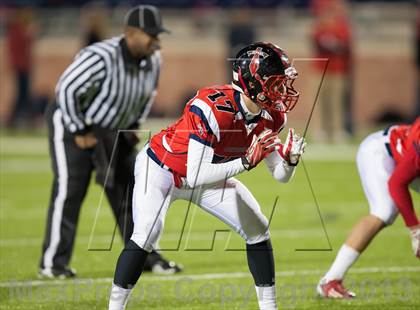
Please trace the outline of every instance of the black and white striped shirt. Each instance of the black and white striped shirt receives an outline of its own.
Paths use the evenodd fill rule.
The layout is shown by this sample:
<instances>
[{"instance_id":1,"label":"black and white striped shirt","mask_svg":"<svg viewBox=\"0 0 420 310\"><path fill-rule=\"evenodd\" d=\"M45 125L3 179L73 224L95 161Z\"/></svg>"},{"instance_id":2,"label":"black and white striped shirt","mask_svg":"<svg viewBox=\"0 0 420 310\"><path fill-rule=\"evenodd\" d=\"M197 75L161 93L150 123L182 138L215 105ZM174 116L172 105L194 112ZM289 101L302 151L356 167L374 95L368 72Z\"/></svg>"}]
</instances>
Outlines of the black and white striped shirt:
<instances>
[{"instance_id":1,"label":"black and white striped shirt","mask_svg":"<svg viewBox=\"0 0 420 310\"><path fill-rule=\"evenodd\" d=\"M71 133L78 133L86 131L89 126L94 125L109 129L127 129L141 123L147 115L155 98L161 62L160 52L158 51L140 61L134 59L129 53L124 37L120 36L96 43L85 48L77 54L74 61L63 73L56 87L56 100L62 112L65 126Z\"/></svg>"}]
</instances>

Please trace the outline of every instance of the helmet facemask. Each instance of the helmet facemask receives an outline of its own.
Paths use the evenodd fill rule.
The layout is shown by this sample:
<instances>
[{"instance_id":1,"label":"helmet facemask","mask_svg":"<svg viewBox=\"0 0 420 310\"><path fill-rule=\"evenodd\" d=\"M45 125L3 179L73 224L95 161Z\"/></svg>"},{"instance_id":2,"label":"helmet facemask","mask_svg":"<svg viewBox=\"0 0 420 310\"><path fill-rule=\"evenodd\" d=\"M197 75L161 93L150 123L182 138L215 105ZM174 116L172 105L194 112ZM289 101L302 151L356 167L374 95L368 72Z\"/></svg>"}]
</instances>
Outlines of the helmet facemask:
<instances>
[{"instance_id":1,"label":"helmet facemask","mask_svg":"<svg viewBox=\"0 0 420 310\"><path fill-rule=\"evenodd\" d=\"M286 75L273 75L264 80L257 73L255 76L256 80L260 83L262 90L260 93L258 93L255 99L256 102L267 108L274 107L280 104L283 108L283 111L286 113L292 110L295 106L299 98L299 93L293 86L296 77L290 77Z\"/></svg>"}]
</instances>

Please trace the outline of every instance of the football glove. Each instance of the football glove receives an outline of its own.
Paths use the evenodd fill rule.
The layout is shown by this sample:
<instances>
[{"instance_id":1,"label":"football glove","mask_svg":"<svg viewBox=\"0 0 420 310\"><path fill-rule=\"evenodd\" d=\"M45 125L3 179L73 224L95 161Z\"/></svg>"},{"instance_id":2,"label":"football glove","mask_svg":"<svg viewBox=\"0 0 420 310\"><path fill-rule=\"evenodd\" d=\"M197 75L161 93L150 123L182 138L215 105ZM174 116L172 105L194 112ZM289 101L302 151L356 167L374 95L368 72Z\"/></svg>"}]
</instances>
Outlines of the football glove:
<instances>
[{"instance_id":1,"label":"football glove","mask_svg":"<svg viewBox=\"0 0 420 310\"><path fill-rule=\"evenodd\" d=\"M242 163L246 170L250 170L253 168L262 160L272 152L277 149L279 149L280 141L278 137L276 132L272 132L270 129L266 129L257 136L255 135L253 136L253 140L244 157L242 157Z\"/></svg>"},{"instance_id":2,"label":"football glove","mask_svg":"<svg viewBox=\"0 0 420 310\"><path fill-rule=\"evenodd\" d=\"M304 152L306 144L305 139L297 134L295 133L293 128L290 128L285 142L282 146L282 148L280 152L285 161L291 166L296 166L298 163L301 156Z\"/></svg>"},{"instance_id":3,"label":"football glove","mask_svg":"<svg viewBox=\"0 0 420 310\"><path fill-rule=\"evenodd\" d=\"M415 256L420 259L420 228L416 228L418 229L413 229L410 231L412 246L413 251Z\"/></svg>"}]
</instances>

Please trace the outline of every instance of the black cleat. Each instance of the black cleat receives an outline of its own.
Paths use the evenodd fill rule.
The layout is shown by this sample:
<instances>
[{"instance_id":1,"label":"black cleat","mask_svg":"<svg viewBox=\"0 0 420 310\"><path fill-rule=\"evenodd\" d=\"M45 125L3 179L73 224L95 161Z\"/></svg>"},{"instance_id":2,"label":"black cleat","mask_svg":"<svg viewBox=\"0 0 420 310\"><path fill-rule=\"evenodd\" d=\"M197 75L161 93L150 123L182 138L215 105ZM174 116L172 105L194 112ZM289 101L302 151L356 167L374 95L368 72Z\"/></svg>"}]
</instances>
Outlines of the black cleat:
<instances>
[{"instance_id":1,"label":"black cleat","mask_svg":"<svg viewBox=\"0 0 420 310\"><path fill-rule=\"evenodd\" d=\"M148 255L143 270L143 271L148 272L152 272L159 275L170 275L181 272L184 266L180 265L179 265L172 261L169 261L162 257L159 252L153 251Z\"/></svg>"},{"instance_id":2,"label":"black cleat","mask_svg":"<svg viewBox=\"0 0 420 310\"><path fill-rule=\"evenodd\" d=\"M45 268L40 268L38 272L38 278L43 279L67 279L76 277L76 270L73 269L68 267L63 268L65 269Z\"/></svg>"},{"instance_id":3,"label":"black cleat","mask_svg":"<svg viewBox=\"0 0 420 310\"><path fill-rule=\"evenodd\" d=\"M183 266L179 265L172 261L168 261L162 258L158 260L152 265L151 270L154 274L163 275L170 275L181 272L183 270Z\"/></svg>"}]
</instances>

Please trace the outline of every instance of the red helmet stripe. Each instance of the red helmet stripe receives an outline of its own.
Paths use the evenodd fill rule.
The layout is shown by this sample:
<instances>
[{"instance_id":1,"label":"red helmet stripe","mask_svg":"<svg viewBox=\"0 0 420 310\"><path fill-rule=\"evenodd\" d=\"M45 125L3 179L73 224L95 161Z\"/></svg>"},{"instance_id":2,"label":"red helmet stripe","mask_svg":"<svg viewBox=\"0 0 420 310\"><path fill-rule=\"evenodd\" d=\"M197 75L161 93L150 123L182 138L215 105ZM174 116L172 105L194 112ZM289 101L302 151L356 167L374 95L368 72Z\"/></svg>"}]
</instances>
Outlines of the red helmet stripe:
<instances>
[{"instance_id":1,"label":"red helmet stripe","mask_svg":"<svg viewBox=\"0 0 420 310\"><path fill-rule=\"evenodd\" d=\"M254 52L253 57L249 65L250 72L252 76L254 76L258 70L259 66L259 57L263 55L261 47L258 47Z\"/></svg>"}]
</instances>

